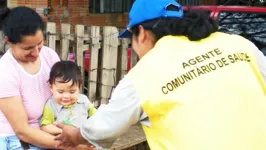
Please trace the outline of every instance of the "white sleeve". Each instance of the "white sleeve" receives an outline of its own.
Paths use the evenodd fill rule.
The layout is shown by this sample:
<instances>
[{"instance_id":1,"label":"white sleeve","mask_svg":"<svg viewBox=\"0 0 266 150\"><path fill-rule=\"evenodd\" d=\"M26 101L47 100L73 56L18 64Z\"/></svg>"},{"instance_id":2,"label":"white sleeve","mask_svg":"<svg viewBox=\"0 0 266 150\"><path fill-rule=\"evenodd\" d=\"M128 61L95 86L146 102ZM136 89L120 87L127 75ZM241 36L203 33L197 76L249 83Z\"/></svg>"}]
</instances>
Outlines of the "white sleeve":
<instances>
[{"instance_id":1,"label":"white sleeve","mask_svg":"<svg viewBox=\"0 0 266 150\"><path fill-rule=\"evenodd\" d=\"M254 48L252 48L257 62L259 69L263 79L265 86L266 84L266 58L262 52L255 46L256 45L252 43L252 44Z\"/></svg>"},{"instance_id":2,"label":"white sleeve","mask_svg":"<svg viewBox=\"0 0 266 150\"><path fill-rule=\"evenodd\" d=\"M112 95L111 99L108 104L104 106L99 108L95 114L91 117L81 126L80 131L82 136L89 142L97 147L99 146L107 148L111 147L116 138L127 131L129 128L131 126L142 120L147 122L147 116L143 112L139 98L136 91L133 86L129 81L124 78L119 83L115 89Z\"/></svg>"}]
</instances>

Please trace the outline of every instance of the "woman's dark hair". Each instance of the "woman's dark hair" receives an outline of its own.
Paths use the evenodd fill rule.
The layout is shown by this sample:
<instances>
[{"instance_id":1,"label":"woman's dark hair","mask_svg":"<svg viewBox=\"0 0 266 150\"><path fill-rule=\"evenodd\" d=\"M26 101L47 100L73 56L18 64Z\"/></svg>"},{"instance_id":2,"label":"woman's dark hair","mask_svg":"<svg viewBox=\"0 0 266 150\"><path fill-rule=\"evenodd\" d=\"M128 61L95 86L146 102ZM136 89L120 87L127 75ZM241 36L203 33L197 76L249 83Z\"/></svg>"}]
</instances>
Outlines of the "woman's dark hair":
<instances>
[{"instance_id":1,"label":"woman's dark hair","mask_svg":"<svg viewBox=\"0 0 266 150\"><path fill-rule=\"evenodd\" d=\"M80 87L82 83L82 80L81 73L80 69L77 64L71 61L60 61L56 63L55 63L52 68L50 74L50 76L48 81L50 85L54 84L56 82L54 81L59 81L61 83L66 83L70 81L74 81L73 82L72 86L76 84L77 85ZM61 79L59 80L55 80L59 78Z\"/></svg>"},{"instance_id":2,"label":"woman's dark hair","mask_svg":"<svg viewBox=\"0 0 266 150\"><path fill-rule=\"evenodd\" d=\"M4 8L0 8L0 29L2 29L5 36L7 36L9 41L15 44L21 42L21 38L24 36L35 35L38 30L44 30L45 26L43 21L39 14L32 9L27 7L21 6L20 7L16 7L12 9Z\"/></svg>"},{"instance_id":3,"label":"woman's dark hair","mask_svg":"<svg viewBox=\"0 0 266 150\"><path fill-rule=\"evenodd\" d=\"M194 41L200 40L207 37L214 32L216 32L218 28L216 21L211 18L210 17L208 12L204 10L199 9L195 10L189 9L186 13L185 11L183 18L159 18L151 20L146 21L140 24L136 25L131 28L132 33L137 36L139 35L139 25L142 25L146 30L150 30L153 34L155 38L156 41L160 39L162 37L167 35L180 36L187 36L189 40ZM167 8L172 11L177 8Z\"/></svg>"}]
</instances>

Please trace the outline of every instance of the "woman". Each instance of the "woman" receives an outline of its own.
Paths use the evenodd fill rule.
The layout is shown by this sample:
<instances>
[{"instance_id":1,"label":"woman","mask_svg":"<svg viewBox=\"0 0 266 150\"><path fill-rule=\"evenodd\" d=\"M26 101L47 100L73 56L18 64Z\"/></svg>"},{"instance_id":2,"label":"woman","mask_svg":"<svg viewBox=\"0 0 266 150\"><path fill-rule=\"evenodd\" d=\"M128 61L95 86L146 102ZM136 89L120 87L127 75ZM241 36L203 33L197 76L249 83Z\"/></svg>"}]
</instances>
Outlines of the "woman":
<instances>
[{"instance_id":1,"label":"woman","mask_svg":"<svg viewBox=\"0 0 266 150\"><path fill-rule=\"evenodd\" d=\"M136 0L131 8L129 15L129 24L126 31L121 34L120 38L132 37L132 45L140 60L117 86L109 103L104 107L98 109L96 114L87 120L80 129L65 125L57 124L64 131L55 139L59 140L59 145L75 145L89 142L104 147L109 147L115 139L135 123L140 122L144 130L150 148L156 150L266 150L266 107L265 94L266 89L263 79L265 75L265 58L255 45L243 37L217 32L217 24L209 17L208 13L200 10L189 11L183 15L182 7L174 0Z\"/></svg>"},{"instance_id":2,"label":"woman","mask_svg":"<svg viewBox=\"0 0 266 150\"><path fill-rule=\"evenodd\" d=\"M22 149L21 146L20 140L30 144L30 149L41 149L37 147L48 148L55 148L55 144L54 137L44 132L39 129L39 119L41 116L46 101L51 95L47 82L48 80L50 70L53 64L59 60L59 58L55 51L43 45L44 41L44 37L43 33L45 25L40 16L32 9L25 7L17 7L10 10L6 8L1 10L0 21L3 32L5 36L4 39L9 44L10 48L2 57L0 60L0 110L0 149L5 150Z\"/></svg>"}]
</instances>

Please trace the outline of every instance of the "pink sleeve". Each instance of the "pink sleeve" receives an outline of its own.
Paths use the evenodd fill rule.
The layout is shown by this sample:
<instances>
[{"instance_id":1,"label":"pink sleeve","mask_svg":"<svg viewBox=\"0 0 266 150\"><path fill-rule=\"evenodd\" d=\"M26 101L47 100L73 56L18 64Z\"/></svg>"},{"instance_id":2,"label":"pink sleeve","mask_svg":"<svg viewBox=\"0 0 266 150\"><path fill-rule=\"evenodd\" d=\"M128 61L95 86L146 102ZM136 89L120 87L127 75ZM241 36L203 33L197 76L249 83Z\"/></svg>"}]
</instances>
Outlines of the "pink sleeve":
<instances>
[{"instance_id":1,"label":"pink sleeve","mask_svg":"<svg viewBox=\"0 0 266 150\"><path fill-rule=\"evenodd\" d=\"M0 73L0 98L5 98L9 97L18 96L20 95L20 84L19 86L20 82L19 79L14 73L13 75L8 71L4 71Z\"/></svg>"}]
</instances>

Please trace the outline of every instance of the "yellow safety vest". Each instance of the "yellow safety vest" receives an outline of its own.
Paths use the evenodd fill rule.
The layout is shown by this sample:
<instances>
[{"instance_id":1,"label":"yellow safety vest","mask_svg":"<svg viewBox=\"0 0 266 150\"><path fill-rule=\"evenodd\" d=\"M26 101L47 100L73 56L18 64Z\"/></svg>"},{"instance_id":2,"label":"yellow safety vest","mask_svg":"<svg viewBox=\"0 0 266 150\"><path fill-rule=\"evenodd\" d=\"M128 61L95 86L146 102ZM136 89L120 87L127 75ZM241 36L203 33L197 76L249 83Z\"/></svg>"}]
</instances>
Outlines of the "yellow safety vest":
<instances>
[{"instance_id":1,"label":"yellow safety vest","mask_svg":"<svg viewBox=\"0 0 266 150\"><path fill-rule=\"evenodd\" d=\"M128 74L126 78L131 81L140 97L143 110L149 118L152 127L143 126L150 148L154 150L266 150L266 111L265 86L257 66L255 57L252 51L252 46L250 42L240 36L221 33L217 32L205 39L198 41L189 41L187 37L179 36L167 36L159 40L153 49L146 54Z\"/></svg>"}]
</instances>

